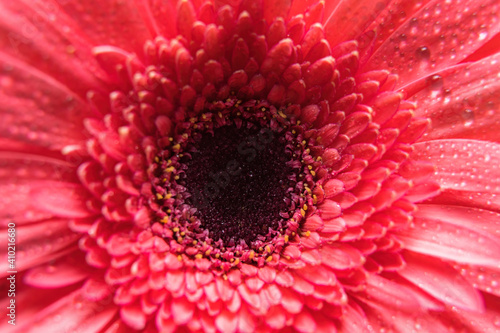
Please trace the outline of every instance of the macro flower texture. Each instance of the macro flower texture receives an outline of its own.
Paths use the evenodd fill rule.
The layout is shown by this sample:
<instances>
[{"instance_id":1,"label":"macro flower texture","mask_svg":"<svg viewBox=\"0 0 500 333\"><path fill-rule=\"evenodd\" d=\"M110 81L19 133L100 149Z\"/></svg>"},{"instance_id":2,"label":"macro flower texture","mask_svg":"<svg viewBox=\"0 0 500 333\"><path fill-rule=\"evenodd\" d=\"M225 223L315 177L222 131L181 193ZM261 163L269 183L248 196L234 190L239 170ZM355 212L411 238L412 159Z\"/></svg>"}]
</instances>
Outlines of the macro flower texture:
<instances>
[{"instance_id":1,"label":"macro flower texture","mask_svg":"<svg viewBox=\"0 0 500 333\"><path fill-rule=\"evenodd\" d=\"M392 333L500 332L500 1L496 0L90 0L5 0L0 3L0 157L1 284L2 332L81 333L176 332L295 332ZM8 315L14 299L14 320Z\"/></svg>"}]
</instances>

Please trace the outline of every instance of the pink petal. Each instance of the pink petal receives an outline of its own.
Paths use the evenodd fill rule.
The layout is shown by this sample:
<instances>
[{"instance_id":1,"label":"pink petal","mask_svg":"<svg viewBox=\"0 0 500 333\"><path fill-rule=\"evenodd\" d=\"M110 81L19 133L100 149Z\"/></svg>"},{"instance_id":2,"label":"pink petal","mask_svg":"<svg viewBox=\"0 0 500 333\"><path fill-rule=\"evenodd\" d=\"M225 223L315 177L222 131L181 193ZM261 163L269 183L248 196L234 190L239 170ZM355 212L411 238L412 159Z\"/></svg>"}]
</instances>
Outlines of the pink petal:
<instances>
[{"instance_id":1,"label":"pink petal","mask_svg":"<svg viewBox=\"0 0 500 333\"><path fill-rule=\"evenodd\" d=\"M98 332L106 326L116 314L117 310L114 305L105 305L98 303L85 300L81 295L80 290L58 300L43 310L36 314L33 321L28 322L21 327L23 332L65 332L76 331L84 333L91 333Z\"/></svg>"},{"instance_id":2,"label":"pink petal","mask_svg":"<svg viewBox=\"0 0 500 333\"><path fill-rule=\"evenodd\" d=\"M456 261L460 263L479 265L490 267L496 267L500 261L500 244L495 237L491 237L487 234L479 229L471 226L477 216L473 210L461 217L459 221L454 220L457 215L453 213L452 207L441 208L438 206L435 208L430 208L417 211L412 228L398 232L396 237L404 242L404 247L412 251L444 259ZM484 218L485 214L478 212L480 216ZM466 222L462 224L459 224L461 220Z\"/></svg>"},{"instance_id":3,"label":"pink petal","mask_svg":"<svg viewBox=\"0 0 500 333\"><path fill-rule=\"evenodd\" d=\"M103 45L110 44L138 54L142 54L145 40L151 39L151 35L146 26L134 1L128 0L118 3L110 3L105 6L100 5L99 1L91 0L84 0L77 3L69 2L64 2L61 6L63 13L67 15L84 31L86 36L92 41L94 45Z\"/></svg>"},{"instance_id":4,"label":"pink petal","mask_svg":"<svg viewBox=\"0 0 500 333\"><path fill-rule=\"evenodd\" d=\"M408 20L415 16L416 13L424 6L432 0L407 0L405 1L391 1L383 12L373 21L368 30L376 30L378 38L375 40L374 47L375 49L385 42L392 32L398 28Z\"/></svg>"},{"instance_id":5,"label":"pink petal","mask_svg":"<svg viewBox=\"0 0 500 333\"><path fill-rule=\"evenodd\" d=\"M480 293L467 281L452 266L447 263L435 258L412 253L407 251L404 256L407 266L397 273L402 276L437 299L443 302L469 311L480 312L484 310L484 307Z\"/></svg>"},{"instance_id":6,"label":"pink petal","mask_svg":"<svg viewBox=\"0 0 500 333\"><path fill-rule=\"evenodd\" d=\"M186 298L182 297L183 298L174 299L171 304L172 315L175 323L179 325L184 325L190 321L194 314L195 308L195 304L187 300Z\"/></svg>"},{"instance_id":7,"label":"pink petal","mask_svg":"<svg viewBox=\"0 0 500 333\"><path fill-rule=\"evenodd\" d=\"M323 264L328 266L334 269L340 269L340 270L353 268L362 265L364 262L364 258L358 250L346 244L332 244L330 245L325 245L319 250L321 255Z\"/></svg>"},{"instance_id":8,"label":"pink petal","mask_svg":"<svg viewBox=\"0 0 500 333\"><path fill-rule=\"evenodd\" d=\"M91 56L90 51L91 44L82 35L82 31L74 24L73 19L67 16L56 6L52 4L48 5L43 1L36 0L29 3L20 2L3 3L0 12L0 35L6 36L0 40L0 47L3 52L0 56L2 62L6 61L11 64L18 66L12 59L16 58L30 66L29 72L34 71L31 67L45 73L61 82L83 98L91 88L100 90L106 87L99 78L104 74L98 71L96 65ZM102 26L89 23L88 27ZM61 29L62 25L66 29Z\"/></svg>"},{"instance_id":9,"label":"pink petal","mask_svg":"<svg viewBox=\"0 0 500 333\"><path fill-rule=\"evenodd\" d=\"M146 316L142 310L139 304L136 303L132 304L128 304L121 307L120 312L120 316L123 321L129 326L136 330L141 330L145 328L146 322Z\"/></svg>"},{"instance_id":10,"label":"pink petal","mask_svg":"<svg viewBox=\"0 0 500 333\"><path fill-rule=\"evenodd\" d=\"M54 263L46 264L29 270L24 276L23 281L29 285L40 288L57 288L67 286L79 282L88 277L90 273L86 266L80 265L81 259L77 256L68 256L55 261Z\"/></svg>"},{"instance_id":11,"label":"pink petal","mask_svg":"<svg viewBox=\"0 0 500 333\"><path fill-rule=\"evenodd\" d=\"M84 116L89 114L88 108L80 98L59 82L53 78L10 57L0 53L0 68L10 68L9 72L2 74L3 78L0 82L0 98L2 102L0 109L2 120L0 124L0 131L4 137L32 144L39 147L48 147L52 149L60 149L67 145L81 143L84 139L84 133L78 126L82 121ZM37 94L32 93L37 90Z\"/></svg>"},{"instance_id":12,"label":"pink petal","mask_svg":"<svg viewBox=\"0 0 500 333\"><path fill-rule=\"evenodd\" d=\"M500 31L500 26L495 16L490 13L498 11L500 5L496 0L480 1L470 0L464 1L454 0L449 2L433 1L430 6L425 6L389 36L371 58L364 70L370 70L383 68L388 69L399 76L398 86L402 86L418 78L423 77L459 62L488 41L488 36L492 36ZM436 22L441 22L441 26L436 26ZM404 34L406 38L402 40L400 36ZM387 57L388 53L394 56ZM465 7L468 11L464 12Z\"/></svg>"},{"instance_id":13,"label":"pink petal","mask_svg":"<svg viewBox=\"0 0 500 333\"><path fill-rule=\"evenodd\" d=\"M500 317L500 299L497 297L485 294L484 298L486 310L484 313L476 313L464 310L458 309L456 315L450 318L451 324L454 325L458 324L459 329L465 332L476 333L498 333L500 325L499 319Z\"/></svg>"},{"instance_id":14,"label":"pink petal","mask_svg":"<svg viewBox=\"0 0 500 333\"><path fill-rule=\"evenodd\" d=\"M382 306L386 309L393 308L406 313L412 313L420 311L421 307L417 299L411 291L411 290L397 283L377 275L371 275L367 280L366 295L369 297L361 297L365 303L374 304L378 306Z\"/></svg>"},{"instance_id":15,"label":"pink petal","mask_svg":"<svg viewBox=\"0 0 500 333\"><path fill-rule=\"evenodd\" d=\"M362 309L353 300L346 306L342 317L341 326L339 332L346 333L370 333L373 331L368 327L368 322L364 313Z\"/></svg>"},{"instance_id":16,"label":"pink petal","mask_svg":"<svg viewBox=\"0 0 500 333\"><path fill-rule=\"evenodd\" d=\"M93 215L86 207L85 202L88 196L82 186L75 184L59 182L40 181L32 184L32 189L30 192L30 196L33 206L37 208L48 212L56 216L75 218L81 218Z\"/></svg>"},{"instance_id":17,"label":"pink petal","mask_svg":"<svg viewBox=\"0 0 500 333\"><path fill-rule=\"evenodd\" d=\"M461 204L465 202L472 206L489 209L499 209L500 201L496 193L500 193L500 144L482 141L453 139L437 140L415 144L413 158L434 163L437 172L430 179L437 182L445 192L445 196L442 200L450 204Z\"/></svg>"},{"instance_id":18,"label":"pink petal","mask_svg":"<svg viewBox=\"0 0 500 333\"><path fill-rule=\"evenodd\" d=\"M232 313L229 311L224 311L216 317L215 322L217 328L222 332L226 332L231 333L236 332L236 331L238 324L238 318L237 314Z\"/></svg>"},{"instance_id":19,"label":"pink petal","mask_svg":"<svg viewBox=\"0 0 500 333\"><path fill-rule=\"evenodd\" d=\"M468 281L472 284L478 289L483 291L500 297L500 268L490 268L479 266L474 266L468 265L458 264L454 266L464 277Z\"/></svg>"},{"instance_id":20,"label":"pink petal","mask_svg":"<svg viewBox=\"0 0 500 333\"><path fill-rule=\"evenodd\" d=\"M74 248L67 249L69 245L75 245L80 236L69 229L65 220L50 220L39 223L16 227L16 267L18 271L24 270L57 258L57 257L68 253L74 251ZM1 269L0 274L7 274L7 253L5 253L4 263L0 262ZM7 249L7 238L3 238L0 242L3 249Z\"/></svg>"},{"instance_id":21,"label":"pink petal","mask_svg":"<svg viewBox=\"0 0 500 333\"><path fill-rule=\"evenodd\" d=\"M370 304L369 307L363 307L369 323L374 332L388 331L391 332L416 332L420 331L424 332L441 333L449 333L450 331L448 327L441 323L441 318L446 318L446 315L439 311L439 316L432 316L429 312L416 310L412 312L401 311L398 307L392 307L380 306L376 304Z\"/></svg>"},{"instance_id":22,"label":"pink petal","mask_svg":"<svg viewBox=\"0 0 500 333\"><path fill-rule=\"evenodd\" d=\"M325 17L325 32L330 45L337 45L342 42L357 38L375 19L380 12L382 12L390 1L386 0L374 2L375 1L354 1L344 0L339 2L337 6L329 15ZM338 33L339 24L341 25L344 33Z\"/></svg>"},{"instance_id":23,"label":"pink petal","mask_svg":"<svg viewBox=\"0 0 500 333\"><path fill-rule=\"evenodd\" d=\"M316 323L313 316L308 312L310 311L302 311L296 316L295 316L293 325L295 329L299 332L311 332L316 330Z\"/></svg>"},{"instance_id":24,"label":"pink petal","mask_svg":"<svg viewBox=\"0 0 500 333\"><path fill-rule=\"evenodd\" d=\"M500 114L495 107L500 104L500 83L498 79L498 73L500 69L500 53L468 65L456 66L454 70L448 70L441 73L436 73L432 77L423 79L427 84L426 88L410 98L418 103L415 115L423 117L430 117L432 124L432 130L427 132L422 140L431 140L445 138L467 138L494 141L500 141L500 131L496 130L500 122Z\"/></svg>"}]
</instances>

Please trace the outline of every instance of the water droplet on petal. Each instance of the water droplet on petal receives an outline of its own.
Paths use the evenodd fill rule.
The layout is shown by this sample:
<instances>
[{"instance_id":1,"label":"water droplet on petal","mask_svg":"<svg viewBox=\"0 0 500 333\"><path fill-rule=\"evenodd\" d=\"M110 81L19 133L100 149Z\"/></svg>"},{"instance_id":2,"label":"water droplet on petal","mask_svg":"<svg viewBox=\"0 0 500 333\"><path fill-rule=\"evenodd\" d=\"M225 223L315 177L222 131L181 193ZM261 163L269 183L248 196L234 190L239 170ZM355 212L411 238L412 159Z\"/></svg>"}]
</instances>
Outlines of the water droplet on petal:
<instances>
[{"instance_id":1,"label":"water droplet on petal","mask_svg":"<svg viewBox=\"0 0 500 333\"><path fill-rule=\"evenodd\" d=\"M473 110L469 109L465 109L462 113L462 117L464 121L464 125L465 127L469 127L473 124L474 120L474 114Z\"/></svg>"},{"instance_id":2,"label":"water droplet on petal","mask_svg":"<svg viewBox=\"0 0 500 333\"><path fill-rule=\"evenodd\" d=\"M418 59L427 61L428 60L430 59L431 54L429 48L425 46L421 46L415 52Z\"/></svg>"}]
</instances>

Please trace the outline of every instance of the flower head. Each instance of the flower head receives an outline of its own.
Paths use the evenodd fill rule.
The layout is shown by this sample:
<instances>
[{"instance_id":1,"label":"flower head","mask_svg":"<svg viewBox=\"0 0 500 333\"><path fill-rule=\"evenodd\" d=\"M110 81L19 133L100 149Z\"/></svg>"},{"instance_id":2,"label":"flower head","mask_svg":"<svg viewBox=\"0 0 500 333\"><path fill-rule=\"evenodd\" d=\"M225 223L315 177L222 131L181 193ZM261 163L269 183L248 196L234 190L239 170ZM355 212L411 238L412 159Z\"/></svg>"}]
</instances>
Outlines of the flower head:
<instances>
[{"instance_id":1,"label":"flower head","mask_svg":"<svg viewBox=\"0 0 500 333\"><path fill-rule=\"evenodd\" d=\"M92 1L68 1L2 4L1 74L2 114L2 228L15 228L20 331L49 332L201 331L212 332L298 331L303 332L490 332L498 331L500 255L499 228L499 104L498 1L291 1L263 0L154 2L110 1L99 7Z\"/></svg>"}]
</instances>

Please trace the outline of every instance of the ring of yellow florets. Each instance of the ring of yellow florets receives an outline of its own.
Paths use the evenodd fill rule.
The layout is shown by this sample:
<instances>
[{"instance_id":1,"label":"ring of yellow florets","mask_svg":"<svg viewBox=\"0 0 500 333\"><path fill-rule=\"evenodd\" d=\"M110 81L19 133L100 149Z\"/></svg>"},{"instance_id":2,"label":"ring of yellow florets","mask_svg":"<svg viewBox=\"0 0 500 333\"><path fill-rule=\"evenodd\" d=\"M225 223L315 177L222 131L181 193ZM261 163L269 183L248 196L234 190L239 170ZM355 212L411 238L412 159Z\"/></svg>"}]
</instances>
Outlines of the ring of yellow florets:
<instances>
[{"instance_id":1,"label":"ring of yellow florets","mask_svg":"<svg viewBox=\"0 0 500 333\"><path fill-rule=\"evenodd\" d=\"M152 181L154 195L150 202L150 206L154 212L152 230L169 242L171 252L194 259L208 258L214 267L226 271L243 263L254 264L258 266L278 264L281 254L289 241L301 233L300 226L309 210L314 209L315 200L312 189L315 185L316 171L322 168L321 159L312 157L310 143L306 136L308 127L267 103L252 100L244 103L234 99L230 99L225 102L214 102L201 114L188 116L185 121L177 126L175 134L164 140L165 146L155 159L155 176ZM227 125L239 125L250 122L262 128L266 128L285 136L287 142L286 149L291 157L289 163L295 171L287 197L288 210L280 213L282 220L276 230L271 230L264 236L250 244L240 243L229 245L211 238L210 231L202 228L195 209L187 204L186 200L190 195L181 184L185 173L183 159L189 153L189 149L203 133L213 133L214 129Z\"/></svg>"}]
</instances>

